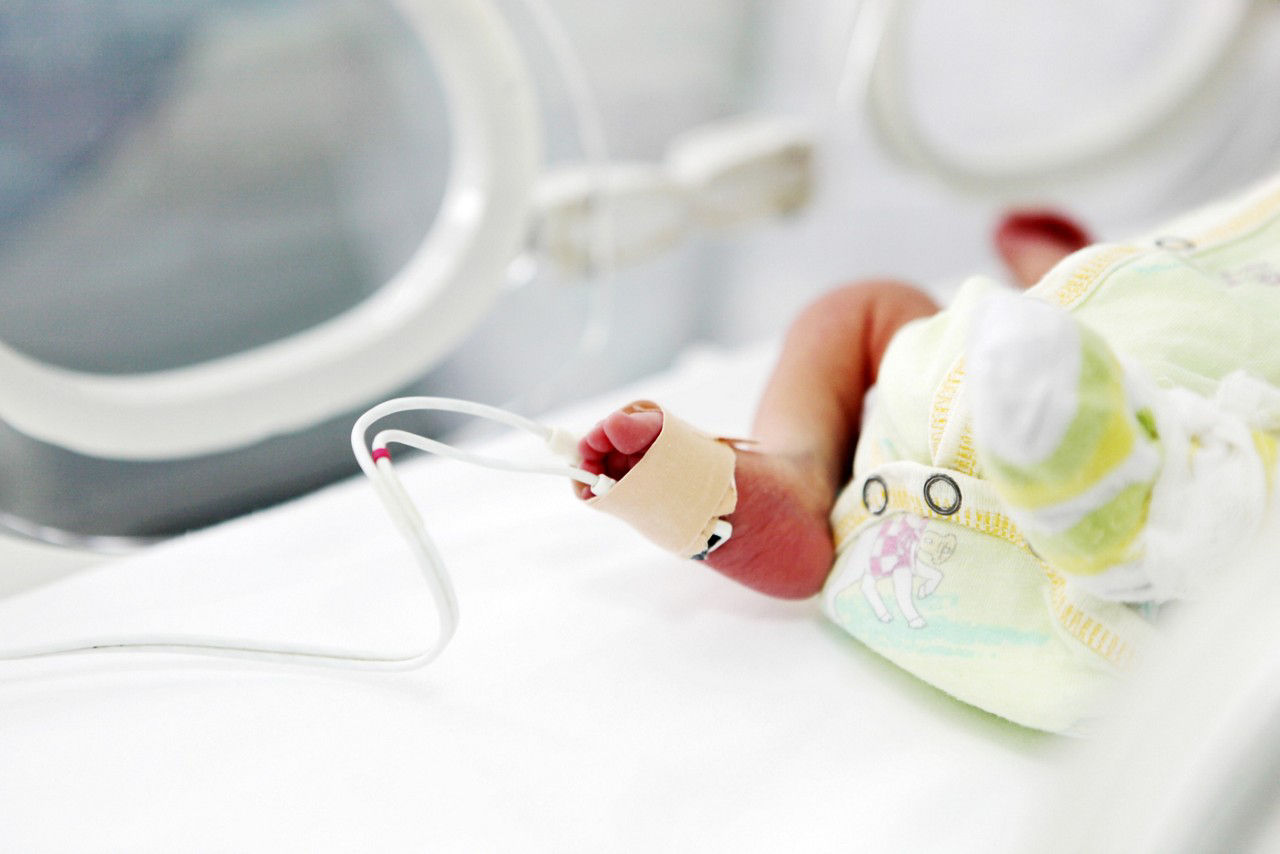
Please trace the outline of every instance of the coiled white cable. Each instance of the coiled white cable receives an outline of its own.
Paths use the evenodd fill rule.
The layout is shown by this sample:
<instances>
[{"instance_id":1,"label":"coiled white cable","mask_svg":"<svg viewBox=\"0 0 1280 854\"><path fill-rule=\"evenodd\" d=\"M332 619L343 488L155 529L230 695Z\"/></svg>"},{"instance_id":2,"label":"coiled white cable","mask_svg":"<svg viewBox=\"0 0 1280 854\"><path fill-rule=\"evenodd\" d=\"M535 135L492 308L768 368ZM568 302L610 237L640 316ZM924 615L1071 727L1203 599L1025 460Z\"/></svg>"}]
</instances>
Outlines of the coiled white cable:
<instances>
[{"instance_id":1,"label":"coiled white cable","mask_svg":"<svg viewBox=\"0 0 1280 854\"><path fill-rule=\"evenodd\" d=\"M357 419L352 431L352 448L362 470L370 479L387 512L407 542L432 595L439 619L440 627L435 645L419 657L418 665L427 663L442 651L454 634L458 619L458 606L451 582L442 558L427 532L420 515L395 473L387 446L392 443L407 445L457 460L500 470L567 477L587 485L595 495L604 494L615 482L609 477L590 473L578 467L577 440L570 432L551 427L499 408L463 400L437 397L408 397L390 400L373 407ZM407 411L444 411L484 418L527 432L541 439L550 451L576 464L520 462L475 454L418 434L396 429L381 430L368 444L367 433L374 423L388 416Z\"/></svg>"},{"instance_id":2,"label":"coiled white cable","mask_svg":"<svg viewBox=\"0 0 1280 854\"><path fill-rule=\"evenodd\" d=\"M458 608L454 590L442 558L413 503L395 473L387 446L393 443L404 444L464 462L510 471L567 477L587 485L596 494L604 494L614 483L613 479L577 468L577 438L570 432L550 427L502 409L468 401L434 397L412 397L389 400L374 407L357 419L351 433L352 447L361 468L368 477L391 519L404 538L428 588L437 612L439 628L431 646L410 655L398 656L312 644L274 643L270 647L239 639L185 635L133 634L68 640L0 650L0 661L38 658L77 653L125 651L175 652L257 660L271 660L368 670L409 670L428 664L441 653L453 637L458 623ZM395 413L426 410L451 412L489 419L530 433L542 440L551 452L567 461L563 463L522 462L476 454L404 430L390 429L379 431L369 445L366 435L375 422Z\"/></svg>"}]
</instances>

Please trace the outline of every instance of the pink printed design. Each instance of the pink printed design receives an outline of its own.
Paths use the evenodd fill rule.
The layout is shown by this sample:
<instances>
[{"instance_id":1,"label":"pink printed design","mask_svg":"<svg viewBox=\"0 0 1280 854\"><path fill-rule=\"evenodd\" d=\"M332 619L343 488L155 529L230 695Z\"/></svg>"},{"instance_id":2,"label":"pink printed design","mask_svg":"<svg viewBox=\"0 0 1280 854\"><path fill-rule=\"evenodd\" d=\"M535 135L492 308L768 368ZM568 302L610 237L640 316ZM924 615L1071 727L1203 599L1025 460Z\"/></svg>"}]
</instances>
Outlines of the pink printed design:
<instances>
[{"instance_id":1,"label":"pink printed design","mask_svg":"<svg viewBox=\"0 0 1280 854\"><path fill-rule=\"evenodd\" d=\"M1228 288L1249 284L1268 286L1280 286L1280 269L1271 264L1264 261L1255 261L1222 272L1218 275Z\"/></svg>"},{"instance_id":2,"label":"pink printed design","mask_svg":"<svg viewBox=\"0 0 1280 854\"><path fill-rule=\"evenodd\" d=\"M916 558L916 549L926 524L923 518L906 515L899 515L892 518L882 526L875 539L869 565L871 575L877 578L890 577L894 571L902 567L912 567Z\"/></svg>"},{"instance_id":3,"label":"pink printed design","mask_svg":"<svg viewBox=\"0 0 1280 854\"><path fill-rule=\"evenodd\" d=\"M917 630L927 624L916 608L913 600L925 598L935 591L944 577L937 566L950 558L956 550L955 534L941 534L930 530L927 519L907 514L897 514L881 524L870 547L861 575L853 577L856 582L860 576L860 587L865 599L882 622L890 622L893 618L878 590L877 582L884 578L891 578L896 604L910 627ZM916 577L924 580L917 590L915 584Z\"/></svg>"}]
</instances>

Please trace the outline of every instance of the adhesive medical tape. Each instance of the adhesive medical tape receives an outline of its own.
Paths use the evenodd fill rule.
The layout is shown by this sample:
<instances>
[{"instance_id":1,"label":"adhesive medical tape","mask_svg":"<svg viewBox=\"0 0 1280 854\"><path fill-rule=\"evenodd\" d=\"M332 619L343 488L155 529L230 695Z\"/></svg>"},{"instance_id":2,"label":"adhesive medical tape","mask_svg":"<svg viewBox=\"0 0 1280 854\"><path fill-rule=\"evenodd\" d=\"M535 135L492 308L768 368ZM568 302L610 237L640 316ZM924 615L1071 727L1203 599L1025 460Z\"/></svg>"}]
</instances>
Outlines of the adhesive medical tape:
<instances>
[{"instance_id":1,"label":"adhesive medical tape","mask_svg":"<svg viewBox=\"0 0 1280 854\"><path fill-rule=\"evenodd\" d=\"M700 431L649 401L637 401L624 408L627 413L658 411L664 416L660 434L638 463L604 495L587 500L592 507L624 520L660 547L684 556L691 556L704 551L718 519L734 511L737 496L734 474L736 459L733 449L725 442Z\"/></svg>"}]
</instances>

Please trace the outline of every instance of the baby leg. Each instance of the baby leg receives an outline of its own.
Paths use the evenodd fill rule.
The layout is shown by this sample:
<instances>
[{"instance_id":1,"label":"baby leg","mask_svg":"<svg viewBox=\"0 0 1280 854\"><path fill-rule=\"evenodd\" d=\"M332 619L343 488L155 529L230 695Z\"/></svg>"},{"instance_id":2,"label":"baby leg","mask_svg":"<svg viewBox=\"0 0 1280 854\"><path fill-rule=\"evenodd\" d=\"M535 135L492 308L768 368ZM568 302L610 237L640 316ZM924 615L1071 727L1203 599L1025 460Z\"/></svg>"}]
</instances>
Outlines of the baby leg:
<instances>
[{"instance_id":1,"label":"baby leg","mask_svg":"<svg viewBox=\"0 0 1280 854\"><path fill-rule=\"evenodd\" d=\"M936 306L924 293L893 281L847 286L821 298L802 313L787 334L779 362L765 389L752 427L757 446L736 450L737 505L727 519L733 526L733 536L706 560L717 570L759 591L784 598L803 598L819 592L831 565L833 548L827 517L841 480L847 475L866 389L874 382L883 351L895 331L906 321L935 312ZM644 455L662 430L661 412L616 412L609 415L588 434L580 446L585 469L621 479Z\"/></svg>"}]
</instances>

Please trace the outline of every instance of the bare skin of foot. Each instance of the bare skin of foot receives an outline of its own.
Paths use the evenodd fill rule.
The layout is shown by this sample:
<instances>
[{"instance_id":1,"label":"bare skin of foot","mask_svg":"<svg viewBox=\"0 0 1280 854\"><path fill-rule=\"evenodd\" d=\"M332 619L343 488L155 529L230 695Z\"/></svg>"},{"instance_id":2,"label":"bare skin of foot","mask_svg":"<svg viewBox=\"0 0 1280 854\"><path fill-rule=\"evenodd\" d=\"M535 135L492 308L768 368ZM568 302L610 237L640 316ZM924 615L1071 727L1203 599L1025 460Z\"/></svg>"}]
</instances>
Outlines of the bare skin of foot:
<instances>
[{"instance_id":1,"label":"bare skin of foot","mask_svg":"<svg viewBox=\"0 0 1280 854\"><path fill-rule=\"evenodd\" d=\"M728 519L733 525L733 537L706 560L712 567L759 591L784 598L803 598L815 593L833 559L831 538L826 519L830 506L825 475L812 458L802 455L737 449L735 471L739 503ZM618 410L604 419L581 441L582 468L620 480L640 459L661 432L662 414L657 412L624 413ZM588 497L583 485L581 495Z\"/></svg>"},{"instance_id":2,"label":"bare skin of foot","mask_svg":"<svg viewBox=\"0 0 1280 854\"><path fill-rule=\"evenodd\" d=\"M840 485L849 468L865 391L874 381L881 355L891 336L905 321L936 312L936 306L925 294L898 282L876 282L844 287L821 298L800 315L787 336L779 362L765 389L753 426L754 449L736 451L737 506L727 520L733 524L733 536L706 561L725 575L761 592L783 598L806 598L819 592L833 561L833 544L827 518ZM583 469L621 479L641 457L660 433L662 414L655 412L628 413L616 411L597 424L580 443Z\"/></svg>"},{"instance_id":3,"label":"bare skin of foot","mask_svg":"<svg viewBox=\"0 0 1280 854\"><path fill-rule=\"evenodd\" d=\"M1029 209L1009 212L994 230L993 243L1017 283L1024 287L1032 286L1065 256L1093 242L1092 238L1077 224L1063 215L1047 210Z\"/></svg>"},{"instance_id":4,"label":"bare skin of foot","mask_svg":"<svg viewBox=\"0 0 1280 854\"><path fill-rule=\"evenodd\" d=\"M716 570L764 594L789 599L806 598L820 592L833 563L833 543L828 518L841 484L847 479L858 434L865 392L874 384L882 356L893 334L906 322L935 313L939 309L930 297L909 285L894 281L873 281L842 287L820 298L801 313L786 335L779 361L766 386L753 423L752 436L758 443L750 450L736 449L737 506L727 519L733 526L733 536L706 559ZM643 456L662 430L662 414L650 411L631 413L615 411L596 425L579 444L583 469L620 480ZM1074 249L1060 231L1021 224L1011 228L1008 250L1011 270L1019 281L1052 258L1051 265Z\"/></svg>"}]
</instances>

